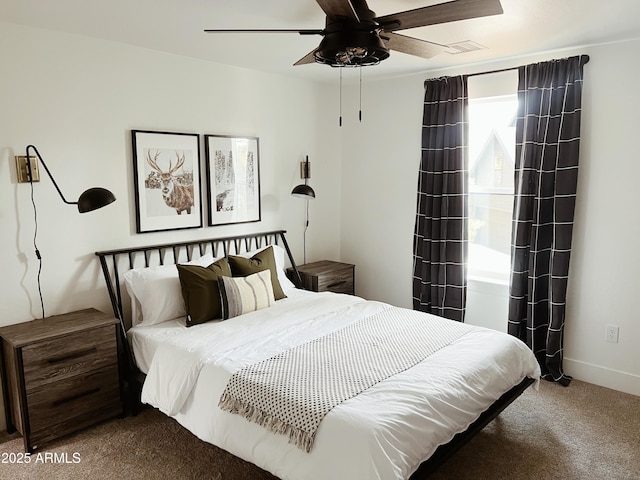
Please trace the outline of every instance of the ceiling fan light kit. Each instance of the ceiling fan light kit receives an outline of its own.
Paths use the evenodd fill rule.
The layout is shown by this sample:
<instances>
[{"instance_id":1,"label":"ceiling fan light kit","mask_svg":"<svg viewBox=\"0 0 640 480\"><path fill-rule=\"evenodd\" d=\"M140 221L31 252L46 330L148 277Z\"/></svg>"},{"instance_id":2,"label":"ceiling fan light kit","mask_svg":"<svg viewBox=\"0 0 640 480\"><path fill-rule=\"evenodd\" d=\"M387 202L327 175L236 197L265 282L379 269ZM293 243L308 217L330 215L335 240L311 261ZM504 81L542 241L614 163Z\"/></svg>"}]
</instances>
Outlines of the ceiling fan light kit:
<instances>
[{"instance_id":1,"label":"ceiling fan light kit","mask_svg":"<svg viewBox=\"0 0 640 480\"><path fill-rule=\"evenodd\" d=\"M327 25L327 31L318 48L314 52L315 63L325 64L335 67L363 66L376 65L390 56L390 52L379 35L376 28L361 29L356 23L355 28L348 28L343 23Z\"/></svg>"}]
</instances>

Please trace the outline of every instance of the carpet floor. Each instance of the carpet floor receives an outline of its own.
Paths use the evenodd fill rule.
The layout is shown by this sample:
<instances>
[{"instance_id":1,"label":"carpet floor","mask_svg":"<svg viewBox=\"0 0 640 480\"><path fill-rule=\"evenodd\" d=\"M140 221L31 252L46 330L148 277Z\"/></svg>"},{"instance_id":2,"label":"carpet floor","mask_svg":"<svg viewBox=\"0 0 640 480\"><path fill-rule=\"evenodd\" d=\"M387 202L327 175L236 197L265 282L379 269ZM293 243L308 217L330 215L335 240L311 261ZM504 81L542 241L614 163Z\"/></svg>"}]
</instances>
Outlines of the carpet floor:
<instances>
[{"instance_id":1,"label":"carpet floor","mask_svg":"<svg viewBox=\"0 0 640 480\"><path fill-rule=\"evenodd\" d=\"M471 441L429 478L435 480L516 480L520 479L607 480L640 480L640 397L626 394L574 380L568 388L542 381L539 391L529 389ZM0 433L0 478L16 480L29 479L145 479L275 480L272 475L217 448L201 441L171 419L151 408L146 408L138 416L112 420L58 440L44 446L30 457L30 463L16 463L23 448L22 438L17 434Z\"/></svg>"}]
</instances>

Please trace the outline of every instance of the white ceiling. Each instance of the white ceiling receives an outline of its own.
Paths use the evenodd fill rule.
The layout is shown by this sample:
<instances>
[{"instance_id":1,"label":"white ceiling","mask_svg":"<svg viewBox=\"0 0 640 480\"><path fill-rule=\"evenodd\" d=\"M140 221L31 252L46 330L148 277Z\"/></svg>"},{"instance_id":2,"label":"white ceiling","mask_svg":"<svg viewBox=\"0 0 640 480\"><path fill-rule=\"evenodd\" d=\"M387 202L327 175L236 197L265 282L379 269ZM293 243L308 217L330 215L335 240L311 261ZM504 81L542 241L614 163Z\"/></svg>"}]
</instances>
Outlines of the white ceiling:
<instances>
[{"instance_id":1,"label":"white ceiling","mask_svg":"<svg viewBox=\"0 0 640 480\"><path fill-rule=\"evenodd\" d=\"M204 28L320 29L324 27L325 15L314 0L57 0L0 0L0 20L110 40L161 51L260 70L322 81L335 81L336 70L326 65L311 64L293 67L293 63L315 49L321 36L300 36L296 34L205 34ZM566 48L611 42L640 37L640 0L501 0L505 14L403 31L399 33L443 44L472 40L488 48L479 51L454 55L445 52L427 60L397 52L380 64L363 70L368 77L406 74ZM439 0L368 0L369 7L379 16L443 2Z\"/></svg>"}]
</instances>

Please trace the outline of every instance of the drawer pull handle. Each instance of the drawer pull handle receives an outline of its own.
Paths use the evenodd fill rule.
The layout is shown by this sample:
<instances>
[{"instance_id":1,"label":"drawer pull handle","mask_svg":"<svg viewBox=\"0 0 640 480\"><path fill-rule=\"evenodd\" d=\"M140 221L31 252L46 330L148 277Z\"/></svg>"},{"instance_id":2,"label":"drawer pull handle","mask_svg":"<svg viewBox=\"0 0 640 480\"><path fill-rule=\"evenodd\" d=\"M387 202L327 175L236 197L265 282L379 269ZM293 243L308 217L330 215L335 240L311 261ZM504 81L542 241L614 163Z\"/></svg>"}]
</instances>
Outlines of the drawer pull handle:
<instances>
[{"instance_id":1,"label":"drawer pull handle","mask_svg":"<svg viewBox=\"0 0 640 480\"><path fill-rule=\"evenodd\" d=\"M75 395L52 402L52 406L56 407L83 397L91 395L100 391L100 387L98 387L79 393Z\"/></svg>"},{"instance_id":2,"label":"drawer pull handle","mask_svg":"<svg viewBox=\"0 0 640 480\"><path fill-rule=\"evenodd\" d=\"M68 360L82 357L96 352L98 348L94 347L89 349L81 350L77 351L63 356L50 358L48 361L49 364L53 364Z\"/></svg>"},{"instance_id":3,"label":"drawer pull handle","mask_svg":"<svg viewBox=\"0 0 640 480\"><path fill-rule=\"evenodd\" d=\"M332 288L337 287L343 285L347 283L347 281L343 280L344 281L339 281L328 285L327 288Z\"/></svg>"}]
</instances>

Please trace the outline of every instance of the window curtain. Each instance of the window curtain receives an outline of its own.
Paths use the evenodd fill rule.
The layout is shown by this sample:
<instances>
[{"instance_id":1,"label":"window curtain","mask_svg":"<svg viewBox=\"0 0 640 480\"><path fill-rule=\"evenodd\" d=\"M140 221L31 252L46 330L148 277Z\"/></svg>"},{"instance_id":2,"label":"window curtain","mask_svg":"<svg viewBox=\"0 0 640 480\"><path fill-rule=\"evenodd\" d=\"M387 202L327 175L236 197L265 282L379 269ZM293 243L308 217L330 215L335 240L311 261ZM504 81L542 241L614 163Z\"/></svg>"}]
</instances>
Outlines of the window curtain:
<instances>
[{"instance_id":1,"label":"window curtain","mask_svg":"<svg viewBox=\"0 0 640 480\"><path fill-rule=\"evenodd\" d=\"M566 386L572 379L563 372L563 343L566 297L579 159L581 103L584 64L588 62L588 55L528 65L519 68L518 109L516 124L516 143L515 188L513 220L508 332L524 341L533 351L541 366L543 377Z\"/></svg>"},{"instance_id":2,"label":"window curtain","mask_svg":"<svg viewBox=\"0 0 640 480\"><path fill-rule=\"evenodd\" d=\"M468 164L467 155L468 133L466 115L468 102L466 77L457 76L428 80L425 84L425 94L422 131L422 152L418 183L417 208L414 235L413 308L458 321L464 321L467 289L467 176Z\"/></svg>"}]
</instances>

